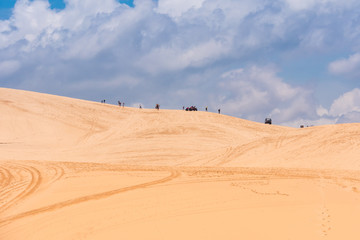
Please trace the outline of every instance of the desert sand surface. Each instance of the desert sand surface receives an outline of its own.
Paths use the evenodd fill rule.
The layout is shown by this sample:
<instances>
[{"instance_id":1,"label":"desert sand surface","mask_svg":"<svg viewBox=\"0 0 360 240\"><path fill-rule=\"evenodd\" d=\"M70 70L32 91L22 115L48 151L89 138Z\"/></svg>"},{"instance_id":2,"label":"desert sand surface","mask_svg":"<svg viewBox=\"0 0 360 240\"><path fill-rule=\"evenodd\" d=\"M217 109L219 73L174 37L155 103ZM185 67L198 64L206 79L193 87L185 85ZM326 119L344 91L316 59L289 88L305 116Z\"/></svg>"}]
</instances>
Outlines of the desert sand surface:
<instances>
[{"instance_id":1,"label":"desert sand surface","mask_svg":"<svg viewBox=\"0 0 360 240\"><path fill-rule=\"evenodd\" d=\"M189 112L178 110L137 109L19 90L0 88L0 239L217 239L360 239L360 123L319 126L300 129L258 123L210 112Z\"/></svg>"}]
</instances>

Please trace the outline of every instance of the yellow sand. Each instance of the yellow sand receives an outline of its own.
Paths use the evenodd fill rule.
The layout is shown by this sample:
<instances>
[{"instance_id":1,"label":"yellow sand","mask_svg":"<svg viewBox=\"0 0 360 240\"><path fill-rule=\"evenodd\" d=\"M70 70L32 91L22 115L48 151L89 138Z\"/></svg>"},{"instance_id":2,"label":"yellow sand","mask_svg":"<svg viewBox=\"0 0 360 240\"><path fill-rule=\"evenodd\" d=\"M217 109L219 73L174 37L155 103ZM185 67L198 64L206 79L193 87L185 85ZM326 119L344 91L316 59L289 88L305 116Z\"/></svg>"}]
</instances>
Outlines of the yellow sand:
<instances>
[{"instance_id":1,"label":"yellow sand","mask_svg":"<svg viewBox=\"0 0 360 240\"><path fill-rule=\"evenodd\" d=\"M360 239L360 124L332 125L298 129L258 123L209 112L190 112L175 110L136 109L30 92L0 88L0 239L227 239Z\"/></svg>"}]
</instances>

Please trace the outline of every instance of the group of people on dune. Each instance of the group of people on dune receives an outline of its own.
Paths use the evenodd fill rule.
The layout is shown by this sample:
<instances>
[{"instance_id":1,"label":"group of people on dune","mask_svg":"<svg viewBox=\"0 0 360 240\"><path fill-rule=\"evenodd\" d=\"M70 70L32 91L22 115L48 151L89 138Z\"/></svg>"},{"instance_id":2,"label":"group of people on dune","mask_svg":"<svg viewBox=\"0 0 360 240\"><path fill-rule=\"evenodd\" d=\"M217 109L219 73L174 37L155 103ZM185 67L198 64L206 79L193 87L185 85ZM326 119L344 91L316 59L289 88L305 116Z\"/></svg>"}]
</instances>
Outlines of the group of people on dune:
<instances>
[{"instance_id":1,"label":"group of people on dune","mask_svg":"<svg viewBox=\"0 0 360 240\"><path fill-rule=\"evenodd\" d=\"M198 111L197 107L195 106L186 107L186 109L183 105L183 110L188 111ZM118 101L118 106L123 107L125 106L125 103L120 101ZM159 110L161 105L157 104L155 105L155 109ZM101 100L101 103L106 103L106 100ZM206 105L205 110L206 111L208 111L208 107ZM139 108L142 109L142 105L140 103ZM220 109L218 109L218 113L220 114Z\"/></svg>"},{"instance_id":2,"label":"group of people on dune","mask_svg":"<svg viewBox=\"0 0 360 240\"><path fill-rule=\"evenodd\" d=\"M183 110L188 111L198 111L198 110L196 106L186 107L186 109L184 105L183 108ZM206 113L208 111L208 107L206 105L205 109ZM220 114L220 109L218 109L218 113Z\"/></svg>"},{"instance_id":3,"label":"group of people on dune","mask_svg":"<svg viewBox=\"0 0 360 240\"><path fill-rule=\"evenodd\" d=\"M118 103L118 104L121 108L121 106L124 107L125 103L123 102L122 104L119 100Z\"/></svg>"}]
</instances>

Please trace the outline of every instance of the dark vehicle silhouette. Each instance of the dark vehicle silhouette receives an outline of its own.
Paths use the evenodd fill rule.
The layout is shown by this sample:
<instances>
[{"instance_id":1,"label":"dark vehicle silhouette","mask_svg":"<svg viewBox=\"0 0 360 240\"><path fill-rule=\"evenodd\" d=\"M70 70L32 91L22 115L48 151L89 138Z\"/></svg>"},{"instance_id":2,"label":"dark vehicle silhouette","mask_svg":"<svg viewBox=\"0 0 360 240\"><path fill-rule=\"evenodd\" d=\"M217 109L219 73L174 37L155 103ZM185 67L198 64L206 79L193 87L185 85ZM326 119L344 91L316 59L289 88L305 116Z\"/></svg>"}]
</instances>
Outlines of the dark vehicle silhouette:
<instances>
[{"instance_id":1,"label":"dark vehicle silhouette","mask_svg":"<svg viewBox=\"0 0 360 240\"><path fill-rule=\"evenodd\" d=\"M265 124L270 124L271 126L272 122L272 119L270 118L265 118Z\"/></svg>"},{"instance_id":2,"label":"dark vehicle silhouette","mask_svg":"<svg viewBox=\"0 0 360 240\"><path fill-rule=\"evenodd\" d=\"M197 108L194 106L190 106L192 107L188 107L184 110L189 111L197 111Z\"/></svg>"}]
</instances>

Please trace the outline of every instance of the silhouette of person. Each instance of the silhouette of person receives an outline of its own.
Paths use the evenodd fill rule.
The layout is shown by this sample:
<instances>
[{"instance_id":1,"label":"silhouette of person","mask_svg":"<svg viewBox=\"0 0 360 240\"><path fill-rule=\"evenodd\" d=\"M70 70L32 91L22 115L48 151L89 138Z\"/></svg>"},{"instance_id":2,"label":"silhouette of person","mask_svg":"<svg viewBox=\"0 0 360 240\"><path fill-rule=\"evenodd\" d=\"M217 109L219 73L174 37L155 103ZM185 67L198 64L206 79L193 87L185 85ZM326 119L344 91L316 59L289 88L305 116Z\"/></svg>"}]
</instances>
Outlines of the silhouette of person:
<instances>
[{"instance_id":1,"label":"silhouette of person","mask_svg":"<svg viewBox=\"0 0 360 240\"><path fill-rule=\"evenodd\" d=\"M208 111L208 107L206 105L206 109L205 107L206 113Z\"/></svg>"},{"instance_id":2,"label":"silhouette of person","mask_svg":"<svg viewBox=\"0 0 360 240\"><path fill-rule=\"evenodd\" d=\"M220 109L218 109L218 113L220 114Z\"/></svg>"}]
</instances>

